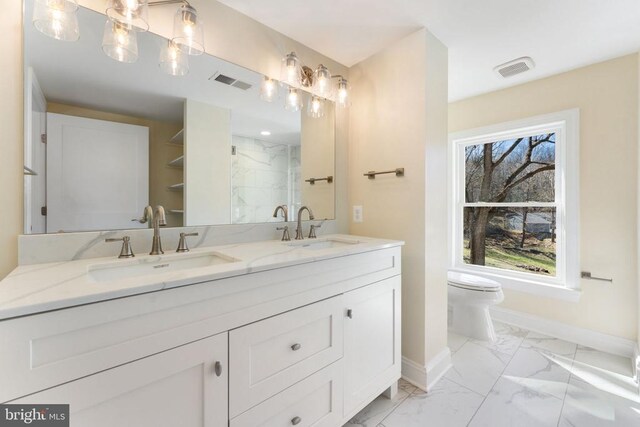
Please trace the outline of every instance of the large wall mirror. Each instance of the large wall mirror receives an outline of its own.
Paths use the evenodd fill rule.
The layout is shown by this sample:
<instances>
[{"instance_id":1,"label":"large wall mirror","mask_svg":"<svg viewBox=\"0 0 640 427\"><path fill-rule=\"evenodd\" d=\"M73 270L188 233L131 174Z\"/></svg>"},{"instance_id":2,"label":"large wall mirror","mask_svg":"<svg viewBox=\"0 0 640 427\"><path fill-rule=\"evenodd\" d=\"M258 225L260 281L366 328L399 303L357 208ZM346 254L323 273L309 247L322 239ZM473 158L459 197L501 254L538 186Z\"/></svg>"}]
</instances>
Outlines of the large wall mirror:
<instances>
[{"instance_id":1,"label":"large wall mirror","mask_svg":"<svg viewBox=\"0 0 640 427\"><path fill-rule=\"evenodd\" d=\"M326 101L323 117L311 117L304 108L296 112L285 110L285 89L274 102L265 102L259 97L263 75L209 55L189 56L188 73L183 76L171 76L159 67L160 54L169 41L151 32L137 33L138 59L133 63L118 62L104 54L102 45L106 16L81 6L77 12L80 36L77 41L58 41L37 31L32 22L34 0L25 0L24 31L25 107L25 196L24 212L25 234L127 229L149 226L132 220L142 217L145 205L162 205L167 212L167 226L193 226L283 221L272 216L276 205L288 205L291 220L301 205L309 205L317 218L334 218L335 194L332 179L313 182L312 178L334 177L335 115L333 102Z\"/></svg>"}]
</instances>

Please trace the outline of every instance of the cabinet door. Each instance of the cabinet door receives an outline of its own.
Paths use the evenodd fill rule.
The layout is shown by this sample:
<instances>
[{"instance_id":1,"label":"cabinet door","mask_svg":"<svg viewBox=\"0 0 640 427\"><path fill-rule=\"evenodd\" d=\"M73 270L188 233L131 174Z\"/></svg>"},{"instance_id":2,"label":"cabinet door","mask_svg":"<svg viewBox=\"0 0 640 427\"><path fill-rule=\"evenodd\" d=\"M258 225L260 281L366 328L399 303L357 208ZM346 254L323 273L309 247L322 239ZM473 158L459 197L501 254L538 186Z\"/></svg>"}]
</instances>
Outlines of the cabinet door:
<instances>
[{"instance_id":1,"label":"cabinet door","mask_svg":"<svg viewBox=\"0 0 640 427\"><path fill-rule=\"evenodd\" d=\"M400 297L401 277L397 276L355 290L344 294L346 303L344 328L345 388L345 416L349 416L381 393L395 380L399 379L401 367L400 352Z\"/></svg>"},{"instance_id":2,"label":"cabinet door","mask_svg":"<svg viewBox=\"0 0 640 427\"><path fill-rule=\"evenodd\" d=\"M228 421L227 410L228 403L227 332L114 368L16 400L10 403L57 404L69 404L71 427L154 426L208 427L227 426Z\"/></svg>"}]
</instances>

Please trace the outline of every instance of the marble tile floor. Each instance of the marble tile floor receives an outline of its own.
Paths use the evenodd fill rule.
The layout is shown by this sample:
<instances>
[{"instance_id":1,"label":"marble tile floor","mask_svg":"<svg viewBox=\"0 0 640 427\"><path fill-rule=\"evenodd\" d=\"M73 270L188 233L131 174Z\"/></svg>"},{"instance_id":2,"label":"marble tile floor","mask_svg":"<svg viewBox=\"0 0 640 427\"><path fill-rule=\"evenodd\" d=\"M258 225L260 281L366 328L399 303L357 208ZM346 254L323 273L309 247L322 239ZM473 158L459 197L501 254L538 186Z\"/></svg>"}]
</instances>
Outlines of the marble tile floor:
<instances>
[{"instance_id":1,"label":"marble tile floor","mask_svg":"<svg viewBox=\"0 0 640 427\"><path fill-rule=\"evenodd\" d=\"M400 381L398 395L392 400L380 396L347 423L344 427L455 427L461 426L516 427L577 427L640 426L640 396L637 385L632 378L631 361L627 358L610 354L508 325L496 322L497 341L493 343L480 342L449 332L449 342L453 366L428 394L404 381Z\"/></svg>"}]
</instances>

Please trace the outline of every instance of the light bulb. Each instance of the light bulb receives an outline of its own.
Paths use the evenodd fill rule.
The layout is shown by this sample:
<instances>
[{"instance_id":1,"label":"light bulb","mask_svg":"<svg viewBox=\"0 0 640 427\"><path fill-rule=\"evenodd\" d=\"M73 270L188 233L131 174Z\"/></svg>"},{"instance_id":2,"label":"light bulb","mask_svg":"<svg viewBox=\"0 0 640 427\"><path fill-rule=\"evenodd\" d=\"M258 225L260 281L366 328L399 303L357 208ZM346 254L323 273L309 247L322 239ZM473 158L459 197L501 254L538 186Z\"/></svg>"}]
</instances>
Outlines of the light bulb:
<instances>
[{"instance_id":1,"label":"light bulb","mask_svg":"<svg viewBox=\"0 0 640 427\"><path fill-rule=\"evenodd\" d=\"M331 90L331 74L327 67L320 64L314 72L313 79L313 89L316 94L323 97L329 97Z\"/></svg>"},{"instance_id":2,"label":"light bulb","mask_svg":"<svg viewBox=\"0 0 640 427\"><path fill-rule=\"evenodd\" d=\"M345 108L349 106L349 101L348 97L349 93L349 86L347 80L341 77L338 82L337 89L337 103L339 107Z\"/></svg>"},{"instance_id":3,"label":"light bulb","mask_svg":"<svg viewBox=\"0 0 640 427\"><path fill-rule=\"evenodd\" d=\"M265 76L262 83L260 92L260 96L264 101L271 102L277 98L277 86L278 84L276 80L269 78Z\"/></svg>"},{"instance_id":4,"label":"light bulb","mask_svg":"<svg viewBox=\"0 0 640 427\"><path fill-rule=\"evenodd\" d=\"M188 57L175 43L167 39L167 43L161 48L159 65L161 69L169 75L178 76L184 76L189 72Z\"/></svg>"},{"instance_id":5,"label":"light bulb","mask_svg":"<svg viewBox=\"0 0 640 427\"><path fill-rule=\"evenodd\" d=\"M107 20L105 27L102 46L104 51L107 56L120 62L129 63L137 62L138 56L138 50L136 33L121 23Z\"/></svg>"},{"instance_id":6,"label":"light bulb","mask_svg":"<svg viewBox=\"0 0 640 427\"><path fill-rule=\"evenodd\" d=\"M299 60L297 56L293 51L283 58L282 63L281 76L281 80L292 86L299 86L301 82L301 65Z\"/></svg>"},{"instance_id":7,"label":"light bulb","mask_svg":"<svg viewBox=\"0 0 640 427\"><path fill-rule=\"evenodd\" d=\"M121 24L131 30L143 32L149 30L148 17L148 0L108 0L107 2L106 15L113 21Z\"/></svg>"},{"instance_id":8,"label":"light bulb","mask_svg":"<svg viewBox=\"0 0 640 427\"><path fill-rule=\"evenodd\" d=\"M182 5L174 17L174 25L172 41L185 53L189 55L200 55L204 53L204 35L202 23L195 8L189 5Z\"/></svg>"},{"instance_id":9,"label":"light bulb","mask_svg":"<svg viewBox=\"0 0 640 427\"><path fill-rule=\"evenodd\" d=\"M318 96L312 95L310 99L309 104L307 110L307 116L314 118L319 118L324 116L324 100Z\"/></svg>"},{"instance_id":10,"label":"light bulb","mask_svg":"<svg viewBox=\"0 0 640 427\"><path fill-rule=\"evenodd\" d=\"M301 98L299 92L296 88L290 87L288 91L287 97L285 105L285 109L289 111L295 112L299 111L302 105Z\"/></svg>"},{"instance_id":11,"label":"light bulb","mask_svg":"<svg viewBox=\"0 0 640 427\"><path fill-rule=\"evenodd\" d=\"M79 29L77 15L78 4L76 0L36 0L34 6L32 21L37 30L46 35L55 39L65 41L76 41L79 37Z\"/></svg>"}]
</instances>

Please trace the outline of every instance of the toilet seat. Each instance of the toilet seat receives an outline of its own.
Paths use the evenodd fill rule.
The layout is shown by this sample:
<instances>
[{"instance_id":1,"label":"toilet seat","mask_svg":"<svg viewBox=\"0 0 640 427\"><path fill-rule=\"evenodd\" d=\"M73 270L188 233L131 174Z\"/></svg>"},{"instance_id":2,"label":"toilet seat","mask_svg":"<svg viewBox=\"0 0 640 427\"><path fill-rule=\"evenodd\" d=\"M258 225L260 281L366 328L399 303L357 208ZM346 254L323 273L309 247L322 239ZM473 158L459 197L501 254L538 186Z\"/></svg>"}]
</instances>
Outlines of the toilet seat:
<instances>
[{"instance_id":1,"label":"toilet seat","mask_svg":"<svg viewBox=\"0 0 640 427\"><path fill-rule=\"evenodd\" d=\"M467 290L483 292L497 292L501 291L501 284L493 280L469 274L456 272L448 272L448 285L454 287Z\"/></svg>"}]
</instances>

